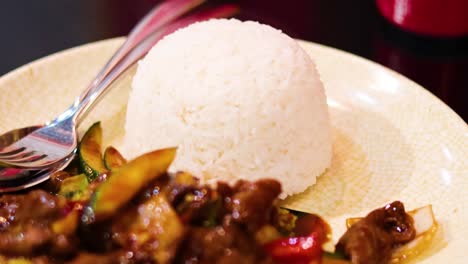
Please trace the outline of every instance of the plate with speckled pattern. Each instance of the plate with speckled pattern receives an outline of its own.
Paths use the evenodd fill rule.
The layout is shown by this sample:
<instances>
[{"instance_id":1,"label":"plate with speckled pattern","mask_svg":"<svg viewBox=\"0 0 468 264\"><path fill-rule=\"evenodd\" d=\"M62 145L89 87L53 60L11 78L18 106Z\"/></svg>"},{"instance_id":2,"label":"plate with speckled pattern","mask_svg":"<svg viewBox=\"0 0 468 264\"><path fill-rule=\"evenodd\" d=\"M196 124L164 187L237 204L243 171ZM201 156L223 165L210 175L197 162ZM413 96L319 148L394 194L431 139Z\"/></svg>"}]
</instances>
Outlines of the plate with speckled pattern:
<instances>
[{"instance_id":1,"label":"plate with speckled pattern","mask_svg":"<svg viewBox=\"0 0 468 264\"><path fill-rule=\"evenodd\" d=\"M298 210L320 214L329 222L333 230L333 240L336 241L345 229L345 219L352 216L362 216L371 210L395 200L403 201L409 210L431 203L441 228L434 245L415 260L424 263L465 263L468 239L468 128L465 122L437 98L412 81L380 65L345 52L308 42L299 42L315 61L325 87L333 131L333 156L331 168L318 178L317 183L302 193L288 198L282 202L284 206ZM123 41L119 38L89 44L61 52L28 64L0 78L0 113L2 118L0 133L16 128L39 123L54 117L70 104ZM104 144L119 145L123 134L126 103L134 69L116 83L114 88L90 114L80 128L80 133L95 121L101 120L104 130Z\"/></svg>"}]
</instances>

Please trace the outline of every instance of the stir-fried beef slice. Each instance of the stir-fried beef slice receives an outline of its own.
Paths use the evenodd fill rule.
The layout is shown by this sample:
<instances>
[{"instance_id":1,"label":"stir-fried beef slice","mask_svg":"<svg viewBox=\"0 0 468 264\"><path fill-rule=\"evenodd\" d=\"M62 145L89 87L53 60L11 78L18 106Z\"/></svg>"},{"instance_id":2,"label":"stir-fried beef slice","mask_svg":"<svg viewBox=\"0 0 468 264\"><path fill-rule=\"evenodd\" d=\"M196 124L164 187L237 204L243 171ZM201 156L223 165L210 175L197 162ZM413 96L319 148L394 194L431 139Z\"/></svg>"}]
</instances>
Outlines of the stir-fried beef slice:
<instances>
[{"instance_id":1,"label":"stir-fried beef slice","mask_svg":"<svg viewBox=\"0 0 468 264\"><path fill-rule=\"evenodd\" d=\"M191 226L183 242L179 247L180 251L175 263L265 263L272 263L271 259L266 255L261 247L254 238L255 232L262 226L271 222L272 208L277 196L282 190L278 182L273 180L261 180L256 182L239 181L233 188L223 182L218 183L215 197L211 201L215 200L221 202L219 208L214 207L216 216L220 223L214 227ZM209 216L205 214L205 218Z\"/></svg>"},{"instance_id":2,"label":"stir-fried beef slice","mask_svg":"<svg viewBox=\"0 0 468 264\"><path fill-rule=\"evenodd\" d=\"M269 223L271 220L273 206L277 197L281 192L281 186L279 182L275 180L266 179L253 182L243 181L238 181L234 187L234 193L228 200L227 207L231 214L234 221L240 223L245 224L250 232L254 232L263 225Z\"/></svg>"},{"instance_id":3,"label":"stir-fried beef slice","mask_svg":"<svg viewBox=\"0 0 468 264\"><path fill-rule=\"evenodd\" d=\"M69 264L98 264L96 263L103 264L108 264L119 263L115 260L118 256L114 253L108 254L100 254L102 255L97 254L85 253L81 253L72 260L66 263Z\"/></svg>"},{"instance_id":4,"label":"stir-fried beef slice","mask_svg":"<svg viewBox=\"0 0 468 264\"><path fill-rule=\"evenodd\" d=\"M279 182L267 179L251 182L240 180L233 186L220 182L215 189L191 179L184 174L176 181L165 175L143 190L128 203L117 216L103 222L88 224L84 223L68 232L58 233L54 226L70 212L70 204L64 199L41 190L33 190L26 194L16 195L4 195L0 197L0 255L30 257L32 263L193 263L201 264L208 263L234 264L235 263L256 263L269 264L274 262L263 250L261 241L269 241L280 236L280 230L287 234L306 235L320 226L325 237L328 231L327 227L319 217L311 215L298 219L291 213L275 207L275 202L282 189ZM337 252L342 253L354 263L366 264L387 263L395 246L412 240L415 235L412 218L407 214L401 202L394 202L382 208L375 210L348 229L336 246ZM88 186L92 191L106 180L108 175L102 174ZM64 175L55 177L56 185L60 184Z\"/></svg>"},{"instance_id":5,"label":"stir-fried beef slice","mask_svg":"<svg viewBox=\"0 0 468 264\"><path fill-rule=\"evenodd\" d=\"M415 236L415 231L412 218L405 211L404 206L401 202L397 201L382 208L374 210L361 220L351 226L341 238L336 246L336 251L343 254L356 264L374 264L387 263L390 259L393 246L411 241Z\"/></svg>"},{"instance_id":6,"label":"stir-fried beef slice","mask_svg":"<svg viewBox=\"0 0 468 264\"><path fill-rule=\"evenodd\" d=\"M82 249L95 253L100 252L108 252L116 249L116 245L112 237L111 222L106 221L101 223L86 225L81 225L78 231L78 235L80 239L80 245Z\"/></svg>"},{"instance_id":7,"label":"stir-fried beef slice","mask_svg":"<svg viewBox=\"0 0 468 264\"><path fill-rule=\"evenodd\" d=\"M267 263L268 258L262 254L262 250L243 228L237 224L232 222L227 221L221 226L217 226L213 228L201 227L192 227L186 236L185 240L180 246L180 251L176 258L175 263L195 263L199 264L218 263L243 263L247 264L252 263Z\"/></svg>"},{"instance_id":8,"label":"stir-fried beef slice","mask_svg":"<svg viewBox=\"0 0 468 264\"><path fill-rule=\"evenodd\" d=\"M396 201L387 205L383 208L385 212L384 224L384 228L391 234L393 240L393 244L403 244L413 240L416 234L412 217L405 212L404 204L398 201Z\"/></svg>"},{"instance_id":9,"label":"stir-fried beef slice","mask_svg":"<svg viewBox=\"0 0 468 264\"><path fill-rule=\"evenodd\" d=\"M75 250L76 246L76 242L73 236L68 236L54 233L50 225L56 220L63 216L62 212L66 202L58 197L41 190L35 190L23 195L4 195L0 197L0 253L10 255L15 255L30 256L41 253L48 252L53 254L66 255Z\"/></svg>"},{"instance_id":10,"label":"stir-fried beef slice","mask_svg":"<svg viewBox=\"0 0 468 264\"><path fill-rule=\"evenodd\" d=\"M155 195L143 203L135 207L126 209L112 224L112 237L114 241L124 249L136 252L146 252L151 256L159 263L168 263L172 260L176 250L185 233L185 227L172 207L163 194Z\"/></svg>"},{"instance_id":11,"label":"stir-fried beef slice","mask_svg":"<svg viewBox=\"0 0 468 264\"><path fill-rule=\"evenodd\" d=\"M182 203L184 202L185 198L186 195L194 191L197 187L198 186L191 185L174 183L170 183L165 189L165 194L167 197L169 202L176 208Z\"/></svg>"},{"instance_id":12,"label":"stir-fried beef slice","mask_svg":"<svg viewBox=\"0 0 468 264\"><path fill-rule=\"evenodd\" d=\"M73 259L65 263L67 264L158 264L151 257L144 252L137 252L121 250L98 254L92 253L82 252Z\"/></svg>"}]
</instances>

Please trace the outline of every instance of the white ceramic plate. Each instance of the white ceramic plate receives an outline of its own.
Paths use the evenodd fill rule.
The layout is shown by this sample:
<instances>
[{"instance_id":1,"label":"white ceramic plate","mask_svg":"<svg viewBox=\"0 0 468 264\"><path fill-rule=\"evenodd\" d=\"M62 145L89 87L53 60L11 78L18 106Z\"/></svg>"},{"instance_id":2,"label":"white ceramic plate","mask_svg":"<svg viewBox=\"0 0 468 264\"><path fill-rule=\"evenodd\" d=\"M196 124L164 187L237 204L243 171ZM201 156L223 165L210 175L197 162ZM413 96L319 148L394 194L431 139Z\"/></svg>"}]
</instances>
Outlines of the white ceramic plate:
<instances>
[{"instance_id":1,"label":"white ceramic plate","mask_svg":"<svg viewBox=\"0 0 468 264\"><path fill-rule=\"evenodd\" d=\"M465 122L444 104L417 84L396 73L376 64L347 53L312 43L300 42L315 61L326 88L333 129L334 155L330 170L320 177L316 185L310 188L304 193L287 199L284 204L291 208L320 214L331 223L334 233L333 238L335 242L345 230L344 220L348 217L364 215L371 210L394 200L402 200L408 209L432 204L442 230L432 248L418 260L428 263L465 263L468 244L468 128ZM123 40L115 39L86 45L56 54L24 66L0 78L0 112L1 116L0 133L15 128L43 122L53 117L66 108L88 83ZM103 122L105 144L117 145L122 135L125 109L132 73L124 77L81 126L81 131L98 119Z\"/></svg>"}]
</instances>

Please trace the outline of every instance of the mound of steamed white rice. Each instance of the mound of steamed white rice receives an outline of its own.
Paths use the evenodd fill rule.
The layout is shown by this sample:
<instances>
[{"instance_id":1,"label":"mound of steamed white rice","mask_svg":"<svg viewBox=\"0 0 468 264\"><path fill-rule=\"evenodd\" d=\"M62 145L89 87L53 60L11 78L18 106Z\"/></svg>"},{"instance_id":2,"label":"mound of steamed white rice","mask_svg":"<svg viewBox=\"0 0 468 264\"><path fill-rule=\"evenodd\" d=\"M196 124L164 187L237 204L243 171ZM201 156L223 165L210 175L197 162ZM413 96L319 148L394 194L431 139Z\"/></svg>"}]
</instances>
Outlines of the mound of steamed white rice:
<instances>
[{"instance_id":1,"label":"mound of steamed white rice","mask_svg":"<svg viewBox=\"0 0 468 264\"><path fill-rule=\"evenodd\" d=\"M169 171L187 171L207 182L218 180L232 182L238 179L254 180L267 177L279 180L283 187L282 197L303 191L315 182L317 177L330 165L332 152L329 120L324 90L313 62L303 49L291 38L272 27L254 22L243 22L232 20L212 20L191 25L168 36L159 42L139 64L132 86L127 112L124 154L130 158L151 150L174 146L178 146L176 158Z\"/></svg>"}]
</instances>

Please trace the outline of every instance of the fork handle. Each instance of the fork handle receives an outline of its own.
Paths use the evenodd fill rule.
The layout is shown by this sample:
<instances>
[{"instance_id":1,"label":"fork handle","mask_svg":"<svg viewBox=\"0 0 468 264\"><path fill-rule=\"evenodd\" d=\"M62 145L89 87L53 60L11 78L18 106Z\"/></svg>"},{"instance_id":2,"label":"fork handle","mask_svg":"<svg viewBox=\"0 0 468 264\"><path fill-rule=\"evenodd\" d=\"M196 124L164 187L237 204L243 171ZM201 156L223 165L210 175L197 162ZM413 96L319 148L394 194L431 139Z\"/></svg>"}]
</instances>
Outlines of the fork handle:
<instances>
[{"instance_id":1,"label":"fork handle","mask_svg":"<svg viewBox=\"0 0 468 264\"><path fill-rule=\"evenodd\" d=\"M189 25L196 22L207 20L214 18L220 18L232 16L239 11L238 6L230 4L225 4L210 8L191 15L184 17L173 22L169 22L161 26L150 25L156 21L151 18L154 10L146 16L140 24L148 24L147 28L139 25L133 30L131 35L134 43L121 58L123 58L112 67L101 82L87 92L86 96L77 103L77 110L73 118L74 123L78 125L92 107L107 90L109 86L137 61L143 57L160 39L178 29ZM167 20L169 21L180 15L171 14L173 9L178 9L180 14L186 12L205 1L206 0L182 0L179 6L171 8L165 5L166 13L172 18ZM139 32L139 28L142 30L140 34L133 32ZM185 7L185 12L179 9ZM122 47L129 41L127 40Z\"/></svg>"},{"instance_id":2,"label":"fork handle","mask_svg":"<svg viewBox=\"0 0 468 264\"><path fill-rule=\"evenodd\" d=\"M174 0L163 2L151 10L132 30L124 43L110 59L83 93L77 97L69 110L64 113L66 117L72 117L75 124L78 125L88 112L110 85L117 78L139 59L144 56L155 42L151 42L145 41L149 38L157 31L173 20L201 4L207 0ZM64 119L63 115L57 119Z\"/></svg>"}]
</instances>

